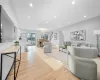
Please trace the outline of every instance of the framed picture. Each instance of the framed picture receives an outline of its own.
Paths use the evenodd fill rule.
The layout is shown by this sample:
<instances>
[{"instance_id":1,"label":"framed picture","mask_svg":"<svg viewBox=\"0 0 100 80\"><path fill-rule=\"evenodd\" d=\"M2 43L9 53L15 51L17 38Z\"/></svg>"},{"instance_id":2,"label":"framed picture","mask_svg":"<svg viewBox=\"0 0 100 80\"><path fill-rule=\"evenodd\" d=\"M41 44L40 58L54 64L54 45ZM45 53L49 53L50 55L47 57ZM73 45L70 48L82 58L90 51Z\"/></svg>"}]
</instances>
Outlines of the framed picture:
<instances>
[{"instance_id":1,"label":"framed picture","mask_svg":"<svg viewBox=\"0 0 100 80\"><path fill-rule=\"evenodd\" d=\"M76 41L85 41L86 39L86 31L84 30L80 30L78 31L74 31L70 33L71 40Z\"/></svg>"},{"instance_id":2,"label":"framed picture","mask_svg":"<svg viewBox=\"0 0 100 80\"><path fill-rule=\"evenodd\" d=\"M57 33L54 33L54 40L57 40Z\"/></svg>"}]
</instances>

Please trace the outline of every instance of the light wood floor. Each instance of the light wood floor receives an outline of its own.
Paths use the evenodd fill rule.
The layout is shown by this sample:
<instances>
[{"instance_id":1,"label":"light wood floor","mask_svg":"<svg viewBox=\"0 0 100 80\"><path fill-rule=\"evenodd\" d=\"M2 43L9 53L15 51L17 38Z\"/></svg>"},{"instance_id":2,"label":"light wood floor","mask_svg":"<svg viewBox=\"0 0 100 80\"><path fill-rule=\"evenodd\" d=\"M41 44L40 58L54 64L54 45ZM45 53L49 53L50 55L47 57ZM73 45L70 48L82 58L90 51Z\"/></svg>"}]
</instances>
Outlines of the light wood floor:
<instances>
[{"instance_id":1,"label":"light wood floor","mask_svg":"<svg viewBox=\"0 0 100 80\"><path fill-rule=\"evenodd\" d=\"M48 57L45 55L44 54L42 49L38 49L35 53L34 51L33 54L29 56L30 53L22 53L22 58L20 66L19 71L17 78L17 80L79 80L79 79L75 77L75 76L71 74L71 72L66 69L60 62L58 63L55 59ZM8 80L13 80L13 70L12 73L10 75Z\"/></svg>"}]
</instances>

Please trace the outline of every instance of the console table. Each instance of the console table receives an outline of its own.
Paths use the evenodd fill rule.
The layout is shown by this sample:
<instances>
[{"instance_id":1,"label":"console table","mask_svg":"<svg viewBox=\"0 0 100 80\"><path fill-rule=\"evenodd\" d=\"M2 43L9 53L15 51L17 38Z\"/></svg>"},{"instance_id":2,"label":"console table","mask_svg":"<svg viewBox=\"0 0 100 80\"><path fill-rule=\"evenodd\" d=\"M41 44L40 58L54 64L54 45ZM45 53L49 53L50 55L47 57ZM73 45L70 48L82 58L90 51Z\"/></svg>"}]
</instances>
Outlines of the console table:
<instances>
[{"instance_id":1,"label":"console table","mask_svg":"<svg viewBox=\"0 0 100 80\"><path fill-rule=\"evenodd\" d=\"M19 69L21 58L21 46L12 46L10 47L1 53L0 56L1 60L0 58L1 61L0 62L1 66L0 64L0 80L7 80L8 77L13 67L14 69L14 80L16 80L18 71ZM17 54L20 54L20 58L18 60L17 58ZM16 62L18 62L18 66L16 66Z\"/></svg>"}]
</instances>

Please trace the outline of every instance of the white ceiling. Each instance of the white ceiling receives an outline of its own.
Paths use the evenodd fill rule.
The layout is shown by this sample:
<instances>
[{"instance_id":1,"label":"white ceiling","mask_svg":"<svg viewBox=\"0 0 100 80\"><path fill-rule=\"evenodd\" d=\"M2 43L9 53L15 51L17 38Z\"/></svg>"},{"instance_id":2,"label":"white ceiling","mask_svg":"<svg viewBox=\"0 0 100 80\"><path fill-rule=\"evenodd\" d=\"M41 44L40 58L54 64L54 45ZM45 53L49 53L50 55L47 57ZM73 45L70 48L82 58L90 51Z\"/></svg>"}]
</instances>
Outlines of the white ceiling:
<instances>
[{"instance_id":1,"label":"white ceiling","mask_svg":"<svg viewBox=\"0 0 100 80\"><path fill-rule=\"evenodd\" d=\"M24 29L28 29L37 30L39 28L48 28L46 29L51 30L63 27L69 25L74 24L83 20L95 17L96 16L100 15L100 0L12 0L13 8L14 13L16 14L16 18L18 22L20 28ZM32 3L33 5L33 7L30 7L29 4ZM75 1L75 4L72 4L73 1ZM28 16L30 17L28 20ZM83 17L86 16L85 18Z\"/></svg>"}]
</instances>

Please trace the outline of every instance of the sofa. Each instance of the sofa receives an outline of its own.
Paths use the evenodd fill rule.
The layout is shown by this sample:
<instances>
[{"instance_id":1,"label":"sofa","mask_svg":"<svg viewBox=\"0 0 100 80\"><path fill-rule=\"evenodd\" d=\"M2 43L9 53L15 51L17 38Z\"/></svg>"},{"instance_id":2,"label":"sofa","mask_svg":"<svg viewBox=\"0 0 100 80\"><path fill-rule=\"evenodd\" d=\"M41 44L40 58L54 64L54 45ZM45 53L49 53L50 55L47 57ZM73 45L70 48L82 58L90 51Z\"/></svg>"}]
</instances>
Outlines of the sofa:
<instances>
[{"instance_id":1,"label":"sofa","mask_svg":"<svg viewBox=\"0 0 100 80\"><path fill-rule=\"evenodd\" d=\"M94 47L71 47L73 46L67 48L68 50L69 55L68 56L68 67L69 69L73 74L81 79L90 80L97 80L97 65L92 59L96 58L97 56L97 49Z\"/></svg>"}]
</instances>

